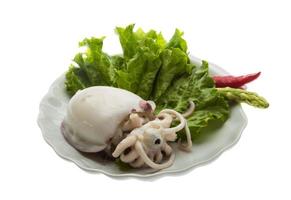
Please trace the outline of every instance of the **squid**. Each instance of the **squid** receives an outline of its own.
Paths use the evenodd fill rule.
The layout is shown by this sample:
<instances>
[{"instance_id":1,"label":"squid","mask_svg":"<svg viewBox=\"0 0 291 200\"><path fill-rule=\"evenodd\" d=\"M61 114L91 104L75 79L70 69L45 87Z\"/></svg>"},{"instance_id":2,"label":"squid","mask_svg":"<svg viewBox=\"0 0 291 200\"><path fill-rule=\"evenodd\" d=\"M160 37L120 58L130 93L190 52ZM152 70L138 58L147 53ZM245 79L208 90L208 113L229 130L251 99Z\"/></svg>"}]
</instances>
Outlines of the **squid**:
<instances>
[{"instance_id":1,"label":"squid","mask_svg":"<svg viewBox=\"0 0 291 200\"><path fill-rule=\"evenodd\" d=\"M176 141L178 132L184 129L187 137L187 142L182 144L179 140L179 148L185 151L190 151L192 146L191 135L187 123L186 117L193 113L195 105L192 101L188 110L183 115L171 109L165 109L156 115L154 113L156 106L154 102L149 100L145 100L135 94L125 90L117 88L104 86L94 86L79 91L71 98L68 104L67 111L61 126L61 130L68 143L78 150L84 152L94 153L103 151L115 158L120 157L121 161L130 164L133 168L148 167L156 169L163 169L172 165L175 158L175 153L169 143ZM171 127L174 121L180 122L177 126ZM169 160L165 161L166 157Z\"/></svg>"}]
</instances>

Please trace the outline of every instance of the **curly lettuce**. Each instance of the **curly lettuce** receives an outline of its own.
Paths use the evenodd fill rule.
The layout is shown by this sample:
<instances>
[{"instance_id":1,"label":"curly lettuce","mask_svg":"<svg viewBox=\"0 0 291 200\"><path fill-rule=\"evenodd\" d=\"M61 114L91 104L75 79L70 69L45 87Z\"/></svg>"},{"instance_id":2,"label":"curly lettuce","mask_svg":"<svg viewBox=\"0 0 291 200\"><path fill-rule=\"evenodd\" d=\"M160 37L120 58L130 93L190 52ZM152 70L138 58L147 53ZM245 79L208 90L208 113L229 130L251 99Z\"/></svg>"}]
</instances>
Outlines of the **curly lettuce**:
<instances>
[{"instance_id":1,"label":"curly lettuce","mask_svg":"<svg viewBox=\"0 0 291 200\"><path fill-rule=\"evenodd\" d=\"M219 121L223 122L228 118L229 112L229 108L227 100L217 90L212 79L208 73L208 63L204 60L201 66L196 66L191 63L187 50L187 43L183 37L183 32L177 29L169 41L166 41L162 34L152 30L146 32L141 29L134 30L134 23L126 27L117 27L116 31L123 51L122 55L117 55L111 56L102 51L104 37L100 38L87 38L80 42L80 46L86 48L86 52L80 52L74 57L73 62L66 74L65 86L70 95L74 95L77 91L91 86L100 85L106 85L125 89L135 93L145 99L150 99L155 101L157 105L157 112L164 108L172 108L179 112L184 112L189 105L189 101L193 101L196 106L195 112L186 119L194 141L198 139L203 134L202 130L206 127L213 121ZM179 132L179 138L184 138L183 132Z\"/></svg>"},{"instance_id":2,"label":"curly lettuce","mask_svg":"<svg viewBox=\"0 0 291 200\"><path fill-rule=\"evenodd\" d=\"M81 47L86 47L86 51L76 54L70 67L68 72L66 74L66 79L65 84L68 92L73 95L75 93L79 90L90 86L99 85L112 85L113 83L114 74L113 70L113 66L111 62L111 57L102 51L104 37L98 38L93 37L91 38L86 38L78 44Z\"/></svg>"},{"instance_id":3,"label":"curly lettuce","mask_svg":"<svg viewBox=\"0 0 291 200\"><path fill-rule=\"evenodd\" d=\"M184 112L187 108L189 104L189 101L193 101L195 104L195 111L192 115L187 118L188 126L192 135L192 141L199 137L201 132L202 128L206 127L210 121L217 120L223 122L228 118L229 112L229 106L227 102L221 94L216 90L213 79L209 76L208 71L208 64L205 60L200 67L194 67L190 76L186 75L183 76L174 81L174 82L163 95L162 97L157 100L157 111L166 108L171 108L179 112ZM183 139L184 134L178 135Z\"/></svg>"},{"instance_id":4,"label":"curly lettuce","mask_svg":"<svg viewBox=\"0 0 291 200\"><path fill-rule=\"evenodd\" d=\"M116 29L123 51L124 58L126 62L124 68L119 69L115 71L116 75L116 81L117 87L122 88L128 90L137 94L143 98L148 99L151 95L155 79L158 72L161 66L162 62L160 58L160 55L166 44L162 34L158 34L153 29L146 33L142 29L138 29L135 33L133 30L134 25L129 25L128 27L124 28L117 27Z\"/></svg>"}]
</instances>

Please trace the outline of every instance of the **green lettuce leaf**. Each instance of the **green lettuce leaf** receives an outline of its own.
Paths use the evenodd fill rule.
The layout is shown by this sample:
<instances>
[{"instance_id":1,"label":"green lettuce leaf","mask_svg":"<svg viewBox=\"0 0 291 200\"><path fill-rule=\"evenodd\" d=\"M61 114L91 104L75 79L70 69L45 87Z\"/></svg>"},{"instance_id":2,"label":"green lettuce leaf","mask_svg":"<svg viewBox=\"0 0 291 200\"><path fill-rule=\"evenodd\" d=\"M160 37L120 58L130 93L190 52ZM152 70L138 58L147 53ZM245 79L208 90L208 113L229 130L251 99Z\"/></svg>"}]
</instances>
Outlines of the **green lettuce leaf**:
<instances>
[{"instance_id":1,"label":"green lettuce leaf","mask_svg":"<svg viewBox=\"0 0 291 200\"><path fill-rule=\"evenodd\" d=\"M187 120L188 126L190 130L193 142L200 143L207 134L207 132L203 132L203 129L207 127L211 122L218 121L222 123L227 120L227 119L229 115L229 106L227 102L222 96L218 94L217 89L213 88L208 91L205 91L202 93L208 93L204 95L208 97L204 99L204 107L199 106ZM184 140L185 140L185 135L183 131L177 135ZM200 97L203 97L203 94L202 94Z\"/></svg>"},{"instance_id":2,"label":"green lettuce leaf","mask_svg":"<svg viewBox=\"0 0 291 200\"><path fill-rule=\"evenodd\" d=\"M158 107L157 112L162 109L167 108L171 108L177 111L182 113L186 111L189 104L189 101L193 101L195 104L195 110L191 116L187 118L188 125L192 136L192 140L195 141L200 135L202 128L206 127L210 121L217 120L224 121L228 118L229 110L229 106L227 101L220 94L215 87L213 80L208 74L208 64L205 60L200 67L194 67L190 76L185 75L176 80L168 89L164 94L157 102ZM182 131L179 135L183 140L185 136Z\"/></svg>"},{"instance_id":3,"label":"green lettuce leaf","mask_svg":"<svg viewBox=\"0 0 291 200\"><path fill-rule=\"evenodd\" d=\"M89 39L87 38L83 40L83 41L79 43L80 47L87 47L87 48L86 52L81 54L77 54L77 58L75 57L74 61L85 71L92 85L110 85L112 84L113 72L114 74L111 64L110 57L102 51L102 49L104 37L100 38L95 38L93 37Z\"/></svg>"},{"instance_id":4,"label":"green lettuce leaf","mask_svg":"<svg viewBox=\"0 0 291 200\"><path fill-rule=\"evenodd\" d=\"M81 53L76 54L73 60L75 64L71 64L69 69L66 74L66 79L65 83L67 91L72 95L79 90L88 87L95 85L112 85L114 78L114 74L112 62L109 56L102 51L103 42L104 38L97 38L91 37L93 38L86 38L78 44L81 47L86 47L86 51Z\"/></svg>"},{"instance_id":5,"label":"green lettuce leaf","mask_svg":"<svg viewBox=\"0 0 291 200\"><path fill-rule=\"evenodd\" d=\"M146 61L144 67L144 72L140 80L140 81L137 92L136 93L141 97L144 99L149 99L154 85L155 78L160 68L162 62L161 61L159 57L159 55L152 53L149 50L145 55Z\"/></svg>"},{"instance_id":6,"label":"green lettuce leaf","mask_svg":"<svg viewBox=\"0 0 291 200\"><path fill-rule=\"evenodd\" d=\"M123 55L125 59L128 59L134 57L134 56L137 52L139 35L141 38L144 33L141 31L137 32L140 34L136 34L133 32L134 26L134 24L132 24L128 26L124 28L120 27L116 27L116 29L115 30L119 37L119 40L123 50Z\"/></svg>"},{"instance_id":7,"label":"green lettuce leaf","mask_svg":"<svg viewBox=\"0 0 291 200\"><path fill-rule=\"evenodd\" d=\"M119 70L124 68L126 63L125 64L125 60L124 60L123 56L117 55L115 55L111 57L111 62L113 69Z\"/></svg>"},{"instance_id":8,"label":"green lettuce leaf","mask_svg":"<svg viewBox=\"0 0 291 200\"><path fill-rule=\"evenodd\" d=\"M144 53L141 49L135 56L126 63L126 67L120 70L117 70L115 71L116 75L116 82L118 87L121 88L125 89L132 92L136 93L138 88L139 83L144 71L144 66L145 60Z\"/></svg>"},{"instance_id":9,"label":"green lettuce leaf","mask_svg":"<svg viewBox=\"0 0 291 200\"><path fill-rule=\"evenodd\" d=\"M184 52L186 53L187 51L187 42L182 38L184 37L182 37L184 33L178 29L176 29L174 34L166 46L168 47L166 48L178 48Z\"/></svg>"},{"instance_id":10,"label":"green lettuce leaf","mask_svg":"<svg viewBox=\"0 0 291 200\"><path fill-rule=\"evenodd\" d=\"M146 33L142 29L138 29L135 33L133 30L133 24L125 28L120 28L120 27L116 29L122 46L125 60L126 60L125 67L115 71L116 77L116 83L118 87L128 90L137 94L145 99L149 99L153 89L155 79L158 72L161 66L162 62L160 58L160 54L165 47L166 46L166 42L161 33L157 34L153 29Z\"/></svg>"},{"instance_id":11,"label":"green lettuce leaf","mask_svg":"<svg viewBox=\"0 0 291 200\"><path fill-rule=\"evenodd\" d=\"M90 86L90 84L86 75L81 69L71 65L66 73L66 77L65 84L67 92L71 95L73 95L79 90L81 90Z\"/></svg>"},{"instance_id":12,"label":"green lettuce leaf","mask_svg":"<svg viewBox=\"0 0 291 200\"><path fill-rule=\"evenodd\" d=\"M172 82L176 77L180 76L184 73L187 72L188 64L188 55L184 52L181 50L177 48L172 48L170 49L166 49L161 53L161 57L162 65L158 75L157 74L157 78L153 94L153 99L156 100L163 94L172 83Z\"/></svg>"}]
</instances>

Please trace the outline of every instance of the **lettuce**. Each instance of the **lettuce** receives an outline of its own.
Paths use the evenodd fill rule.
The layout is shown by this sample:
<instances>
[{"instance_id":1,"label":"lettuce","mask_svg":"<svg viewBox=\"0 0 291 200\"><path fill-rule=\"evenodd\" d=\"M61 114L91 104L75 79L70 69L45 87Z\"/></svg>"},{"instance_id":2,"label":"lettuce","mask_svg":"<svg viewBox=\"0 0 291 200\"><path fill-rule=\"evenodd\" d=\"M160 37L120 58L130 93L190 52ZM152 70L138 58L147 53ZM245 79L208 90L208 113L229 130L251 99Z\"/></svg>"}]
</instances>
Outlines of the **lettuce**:
<instances>
[{"instance_id":1,"label":"lettuce","mask_svg":"<svg viewBox=\"0 0 291 200\"><path fill-rule=\"evenodd\" d=\"M204 60L201 66L196 66L190 62L187 50L187 43L183 38L183 32L177 29L174 34L168 42L164 39L163 35L153 30L146 32L141 29L134 31L134 23L124 28L117 26L116 31L124 54L111 56L102 51L103 42L104 38L87 38L80 42L80 47L86 47L86 51L79 53L74 57L73 62L66 74L65 86L70 95L74 95L78 90L97 85L105 85L122 88L135 93L145 99L150 99L155 101L157 105L156 113L165 108L171 108L182 113L188 108L189 101L193 101L196 106L195 112L186 119L194 141L198 141L204 133L202 130L214 121L224 122L228 118L229 112L229 106L227 101L217 90L212 79L208 73L208 63ZM177 135L184 140L185 133L181 132Z\"/></svg>"},{"instance_id":2,"label":"lettuce","mask_svg":"<svg viewBox=\"0 0 291 200\"><path fill-rule=\"evenodd\" d=\"M158 72L161 66L162 62L160 58L160 55L166 44L166 42L161 34L157 34L153 29L146 33L142 29L138 29L135 33L133 30L134 25L129 25L128 27L124 28L117 27L116 31L119 36L119 38L123 51L124 58L126 61L125 67L116 71L116 83L118 87L131 91L146 99L150 98L154 84L155 79Z\"/></svg>"},{"instance_id":3,"label":"lettuce","mask_svg":"<svg viewBox=\"0 0 291 200\"><path fill-rule=\"evenodd\" d=\"M182 37L184 33L182 32L178 29L176 29L174 34L170 40L167 45L167 48L178 48L184 52L186 53L187 51L187 43Z\"/></svg>"},{"instance_id":4,"label":"lettuce","mask_svg":"<svg viewBox=\"0 0 291 200\"><path fill-rule=\"evenodd\" d=\"M162 95L171 84L174 78L181 75L187 71L188 57L183 51L177 48L173 48L169 49L165 49L161 54L161 59L162 63L163 63L160 71L157 77L157 78L153 95L153 99L156 100Z\"/></svg>"},{"instance_id":5,"label":"lettuce","mask_svg":"<svg viewBox=\"0 0 291 200\"><path fill-rule=\"evenodd\" d=\"M118 27L115 29L117 34L118 34L120 43L122 47L123 51L123 55L125 59L128 59L134 57L134 56L137 52L138 42L138 37L139 35L134 33L133 31L134 27L134 24L132 24L126 27L127 28Z\"/></svg>"},{"instance_id":6,"label":"lettuce","mask_svg":"<svg viewBox=\"0 0 291 200\"><path fill-rule=\"evenodd\" d=\"M66 74L66 79L65 84L67 92L71 95L73 95L79 90L81 90L85 88L90 86L89 82L88 82L86 74L84 74L84 70L83 72L80 68L77 68L72 65L69 68L69 69Z\"/></svg>"},{"instance_id":7,"label":"lettuce","mask_svg":"<svg viewBox=\"0 0 291 200\"><path fill-rule=\"evenodd\" d=\"M71 64L69 70L66 74L66 79L65 84L67 89L70 94L73 94L79 90L90 86L97 85L112 85L113 83L114 74L112 65L110 57L102 51L103 42L104 38L96 38L92 37L91 39L86 38L78 44L81 47L87 47L85 52L76 54L73 60L74 64Z\"/></svg>"},{"instance_id":8,"label":"lettuce","mask_svg":"<svg viewBox=\"0 0 291 200\"><path fill-rule=\"evenodd\" d=\"M179 112L183 112L188 109L189 101L193 101L195 104L195 112L187 119L188 125L192 135L192 141L199 137L201 132L202 128L206 127L210 121L217 120L223 122L228 118L229 112L229 106L227 102L224 97L220 95L215 87L213 79L208 75L208 63L205 61L203 61L201 66L199 67L194 66L192 72L190 76L185 75L174 81L174 82L157 102L158 107L157 110L158 111L165 108L171 108ZM181 132L180 137L184 138L183 132Z\"/></svg>"}]
</instances>

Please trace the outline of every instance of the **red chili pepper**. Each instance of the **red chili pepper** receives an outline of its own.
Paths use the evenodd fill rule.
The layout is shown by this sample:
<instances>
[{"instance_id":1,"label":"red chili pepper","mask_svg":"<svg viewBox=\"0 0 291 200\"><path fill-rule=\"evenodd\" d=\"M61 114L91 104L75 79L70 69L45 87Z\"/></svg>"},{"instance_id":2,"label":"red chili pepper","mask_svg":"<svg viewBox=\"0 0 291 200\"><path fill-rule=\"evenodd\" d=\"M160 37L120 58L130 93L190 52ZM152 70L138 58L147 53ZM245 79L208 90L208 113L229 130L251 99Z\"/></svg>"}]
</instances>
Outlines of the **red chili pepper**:
<instances>
[{"instance_id":1,"label":"red chili pepper","mask_svg":"<svg viewBox=\"0 0 291 200\"><path fill-rule=\"evenodd\" d=\"M212 77L215 83L216 87L226 87L239 88L248 83L256 79L260 76L261 72L257 72L259 73L255 73L241 76L233 76L229 75L225 76L214 76Z\"/></svg>"}]
</instances>

